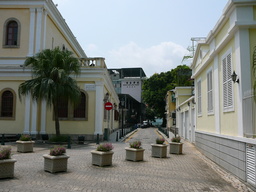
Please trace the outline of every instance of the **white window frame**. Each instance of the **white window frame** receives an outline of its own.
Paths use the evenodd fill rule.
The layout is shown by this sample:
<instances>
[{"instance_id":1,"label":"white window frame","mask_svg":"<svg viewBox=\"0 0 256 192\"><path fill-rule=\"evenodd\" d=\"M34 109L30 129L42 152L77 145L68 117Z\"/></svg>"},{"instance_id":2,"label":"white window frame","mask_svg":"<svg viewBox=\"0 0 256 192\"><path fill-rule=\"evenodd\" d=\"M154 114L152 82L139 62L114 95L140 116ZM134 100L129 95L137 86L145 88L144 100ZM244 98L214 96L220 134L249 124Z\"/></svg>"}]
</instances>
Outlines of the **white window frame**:
<instances>
[{"instance_id":1,"label":"white window frame","mask_svg":"<svg viewBox=\"0 0 256 192\"><path fill-rule=\"evenodd\" d=\"M209 70L208 68L207 75L207 107L208 115L210 115L214 114L214 100L213 85L213 69L212 66Z\"/></svg>"},{"instance_id":2,"label":"white window frame","mask_svg":"<svg viewBox=\"0 0 256 192\"><path fill-rule=\"evenodd\" d=\"M197 88L197 94L196 92L197 96L197 114L198 116L202 116L202 85L201 78L197 80L197 86L196 84Z\"/></svg>"},{"instance_id":3,"label":"white window frame","mask_svg":"<svg viewBox=\"0 0 256 192\"><path fill-rule=\"evenodd\" d=\"M231 77L233 69L232 64L232 53L230 48L221 58L222 72L222 88L223 94L222 92L223 100L223 112L229 112L234 111L234 97L233 82Z\"/></svg>"}]
</instances>

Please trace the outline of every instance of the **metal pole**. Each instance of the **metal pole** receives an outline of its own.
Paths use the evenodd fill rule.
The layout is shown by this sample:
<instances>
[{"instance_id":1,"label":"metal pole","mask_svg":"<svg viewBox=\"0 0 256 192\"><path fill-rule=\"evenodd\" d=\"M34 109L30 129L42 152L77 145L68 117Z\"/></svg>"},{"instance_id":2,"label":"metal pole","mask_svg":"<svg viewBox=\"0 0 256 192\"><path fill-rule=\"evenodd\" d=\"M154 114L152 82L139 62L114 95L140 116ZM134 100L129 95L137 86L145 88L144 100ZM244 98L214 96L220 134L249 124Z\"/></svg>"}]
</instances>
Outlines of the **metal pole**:
<instances>
[{"instance_id":1,"label":"metal pole","mask_svg":"<svg viewBox=\"0 0 256 192\"><path fill-rule=\"evenodd\" d=\"M3 140L5 140L4 135L5 134L2 134L2 138L1 145L5 145L5 141Z\"/></svg>"},{"instance_id":2,"label":"metal pole","mask_svg":"<svg viewBox=\"0 0 256 192\"><path fill-rule=\"evenodd\" d=\"M68 138L68 144L67 148L70 149L71 149L71 139L69 135Z\"/></svg>"},{"instance_id":3,"label":"metal pole","mask_svg":"<svg viewBox=\"0 0 256 192\"><path fill-rule=\"evenodd\" d=\"M116 141L118 141L118 130L116 133Z\"/></svg>"},{"instance_id":4,"label":"metal pole","mask_svg":"<svg viewBox=\"0 0 256 192\"><path fill-rule=\"evenodd\" d=\"M124 131L123 129L125 128L123 127L123 108L122 108L122 137L124 136L124 132L123 131ZM123 106L122 106L123 107Z\"/></svg>"},{"instance_id":5,"label":"metal pole","mask_svg":"<svg viewBox=\"0 0 256 192\"><path fill-rule=\"evenodd\" d=\"M96 143L97 144L101 143L99 141L99 134L97 134Z\"/></svg>"}]
</instances>

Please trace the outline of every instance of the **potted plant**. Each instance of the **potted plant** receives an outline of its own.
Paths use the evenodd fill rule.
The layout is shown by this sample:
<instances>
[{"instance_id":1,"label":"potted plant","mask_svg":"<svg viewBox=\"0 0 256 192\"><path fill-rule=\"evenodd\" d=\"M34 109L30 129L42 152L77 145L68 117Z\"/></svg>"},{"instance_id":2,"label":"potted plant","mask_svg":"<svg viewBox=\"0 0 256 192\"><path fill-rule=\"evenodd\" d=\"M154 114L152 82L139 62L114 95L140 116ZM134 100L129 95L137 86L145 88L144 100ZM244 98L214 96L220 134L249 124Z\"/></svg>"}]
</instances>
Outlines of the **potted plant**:
<instances>
[{"instance_id":1,"label":"potted plant","mask_svg":"<svg viewBox=\"0 0 256 192\"><path fill-rule=\"evenodd\" d=\"M135 141L131 143L130 142L130 147L127 147L125 148L126 152L126 160L135 161L143 161L143 159L145 148L144 150L141 146L141 142L139 141Z\"/></svg>"},{"instance_id":2,"label":"potted plant","mask_svg":"<svg viewBox=\"0 0 256 192\"><path fill-rule=\"evenodd\" d=\"M13 178L14 176L14 165L16 161L16 159L11 159L11 147L3 147L1 148L0 149L0 179L5 178Z\"/></svg>"},{"instance_id":3,"label":"potted plant","mask_svg":"<svg viewBox=\"0 0 256 192\"><path fill-rule=\"evenodd\" d=\"M155 144L151 144L152 148L152 157L154 157L165 158L167 155L167 146L168 145L164 144L165 140L162 136L160 139L160 137L156 139L156 143Z\"/></svg>"},{"instance_id":4,"label":"potted plant","mask_svg":"<svg viewBox=\"0 0 256 192\"><path fill-rule=\"evenodd\" d=\"M171 154L182 154L182 149L183 143L181 143L181 137L179 136L174 137L172 138L170 144L169 142L170 147L169 152Z\"/></svg>"},{"instance_id":5,"label":"potted plant","mask_svg":"<svg viewBox=\"0 0 256 192\"><path fill-rule=\"evenodd\" d=\"M51 173L62 172L66 172L67 170L67 165L69 156L65 154L66 152L66 148L62 146L55 146L54 148L50 149L50 153L49 154L45 154L43 155L44 159L44 170L49 172Z\"/></svg>"},{"instance_id":6,"label":"potted plant","mask_svg":"<svg viewBox=\"0 0 256 192\"><path fill-rule=\"evenodd\" d=\"M111 166L112 164L112 157L114 153L112 150L114 148L112 144L110 143L104 143L97 146L96 150L91 151L92 157L92 164L95 165L102 167L105 166Z\"/></svg>"},{"instance_id":7,"label":"potted plant","mask_svg":"<svg viewBox=\"0 0 256 192\"><path fill-rule=\"evenodd\" d=\"M17 142L16 140L17 146L17 151L20 152L24 153L27 152L33 152L33 149L34 141L32 141L32 139L30 135L24 134L22 135L21 136Z\"/></svg>"}]
</instances>

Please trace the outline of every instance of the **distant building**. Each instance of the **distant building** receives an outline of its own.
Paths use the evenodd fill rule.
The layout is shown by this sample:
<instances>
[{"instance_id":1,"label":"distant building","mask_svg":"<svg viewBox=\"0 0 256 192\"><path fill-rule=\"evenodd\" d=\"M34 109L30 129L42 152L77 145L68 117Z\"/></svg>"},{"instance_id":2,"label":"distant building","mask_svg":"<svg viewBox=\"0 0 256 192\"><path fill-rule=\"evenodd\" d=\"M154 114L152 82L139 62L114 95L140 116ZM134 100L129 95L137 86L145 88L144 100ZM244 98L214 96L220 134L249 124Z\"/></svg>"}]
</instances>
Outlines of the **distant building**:
<instances>
[{"instance_id":1,"label":"distant building","mask_svg":"<svg viewBox=\"0 0 256 192\"><path fill-rule=\"evenodd\" d=\"M111 78L115 89L119 97L119 100L124 102L124 106L126 110L125 117L125 124L129 124L140 123L144 120L145 112L145 105L143 104L142 97L142 88L143 82L146 78L146 74L144 72L142 68L112 68L108 70Z\"/></svg>"}]
</instances>

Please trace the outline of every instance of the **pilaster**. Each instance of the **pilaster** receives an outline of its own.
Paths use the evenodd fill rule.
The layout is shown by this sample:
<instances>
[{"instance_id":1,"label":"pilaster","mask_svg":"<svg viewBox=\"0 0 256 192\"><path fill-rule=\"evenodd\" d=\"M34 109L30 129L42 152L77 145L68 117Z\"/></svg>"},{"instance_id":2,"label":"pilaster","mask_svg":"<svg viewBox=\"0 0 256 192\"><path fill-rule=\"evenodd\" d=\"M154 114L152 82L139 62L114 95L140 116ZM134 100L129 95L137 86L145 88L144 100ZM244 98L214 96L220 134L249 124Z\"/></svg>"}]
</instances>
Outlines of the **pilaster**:
<instances>
[{"instance_id":1,"label":"pilaster","mask_svg":"<svg viewBox=\"0 0 256 192\"><path fill-rule=\"evenodd\" d=\"M103 82L96 82L96 92L95 109L95 130L94 134L97 135L97 134L102 135L103 133L102 128L103 130L103 98L104 100L103 94L104 96Z\"/></svg>"}]
</instances>

